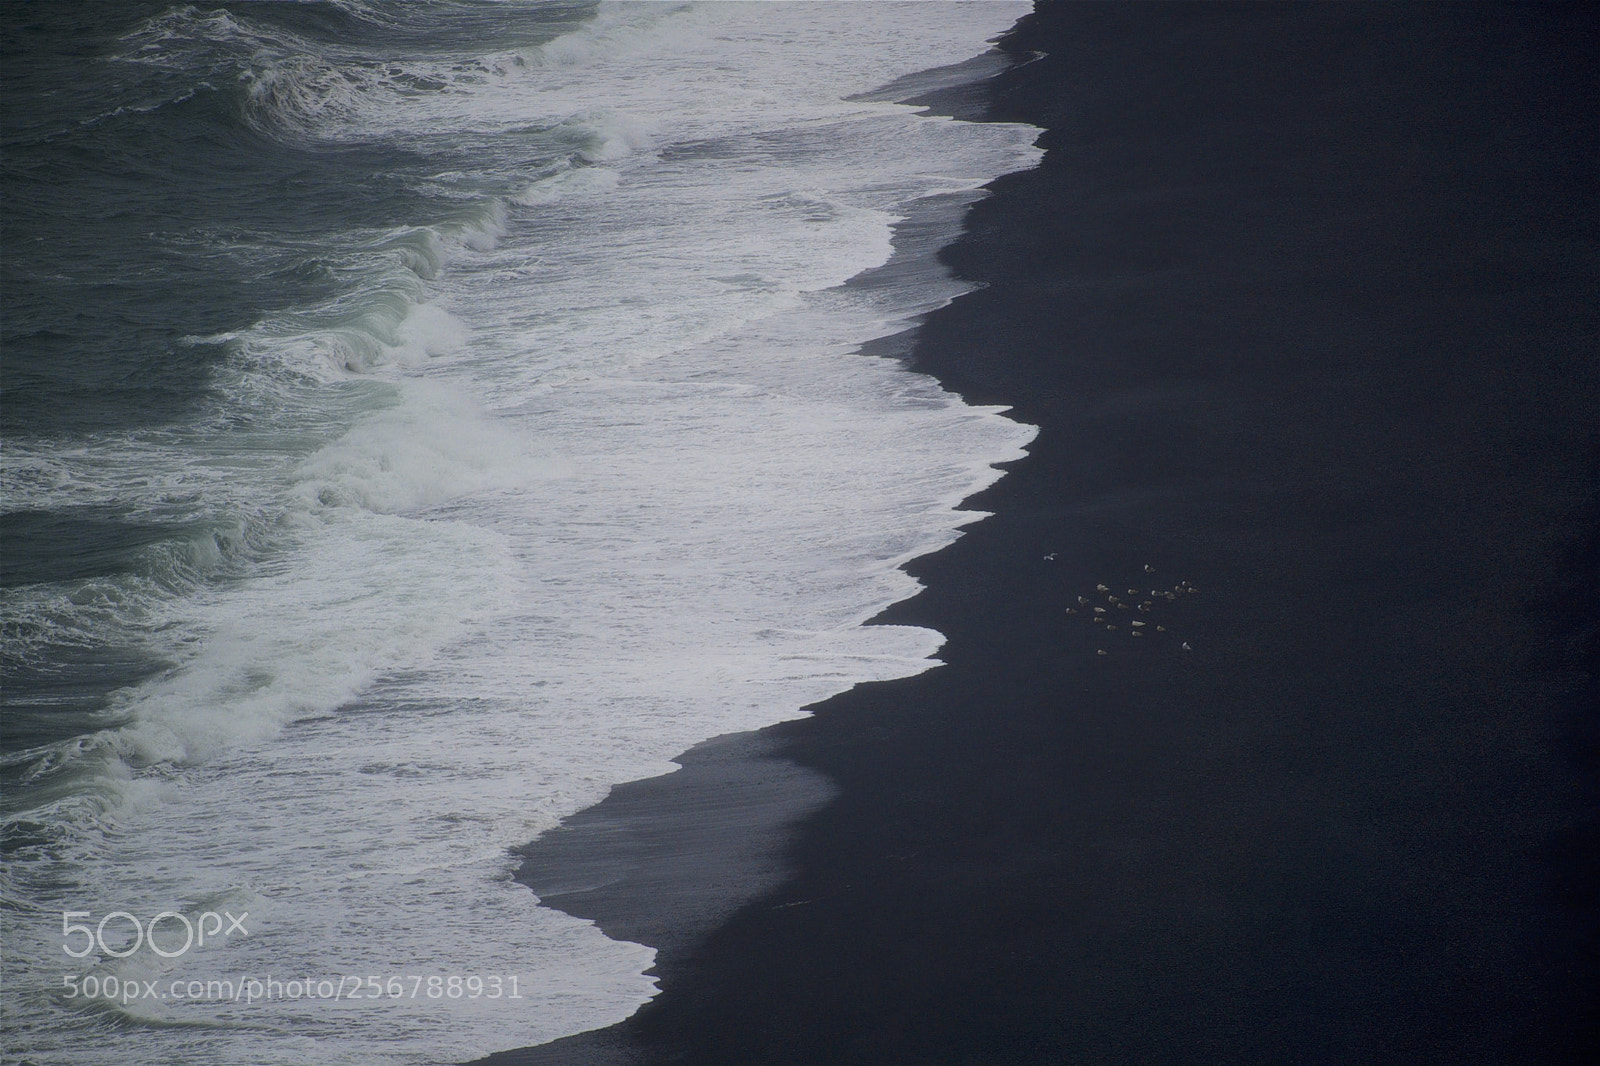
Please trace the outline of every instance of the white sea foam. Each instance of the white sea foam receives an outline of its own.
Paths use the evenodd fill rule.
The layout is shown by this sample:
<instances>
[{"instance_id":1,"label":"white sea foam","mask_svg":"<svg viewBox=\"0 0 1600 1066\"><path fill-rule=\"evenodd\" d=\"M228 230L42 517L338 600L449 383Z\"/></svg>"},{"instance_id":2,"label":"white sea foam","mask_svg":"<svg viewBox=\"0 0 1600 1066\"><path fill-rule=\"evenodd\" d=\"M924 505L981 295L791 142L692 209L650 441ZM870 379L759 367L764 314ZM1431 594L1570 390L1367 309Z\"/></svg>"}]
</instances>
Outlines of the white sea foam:
<instances>
[{"instance_id":1,"label":"white sea foam","mask_svg":"<svg viewBox=\"0 0 1600 1066\"><path fill-rule=\"evenodd\" d=\"M212 406L191 424L95 438L68 451L37 442L8 458L8 483L43 505L110 503L196 531L152 547L146 572L7 592L45 649L122 634L167 659L170 669L118 695L101 731L25 754L31 789L11 811L25 838L6 874L28 1049L42 1061L442 1062L561 1036L622 1019L653 993L649 947L611 942L589 924L540 907L511 879L511 852L624 781L672 770L671 757L705 737L778 722L856 683L926 670L942 638L927 629L861 624L917 587L900 565L950 542L977 515L958 506L1021 454L1033 431L855 347L962 291L929 260L898 286L839 288L890 257L892 225L919 197L962 195L1037 158L1029 128L961 123L847 97L924 67L967 59L1026 6L865 4L823 13L790 4L606 5L582 28L538 46L375 55L315 42L236 14L175 9L130 36L127 58L228 70L245 80L244 120L293 144L399 143L425 164L406 177L439 211L402 229L331 231L314 253L349 284L321 305L276 309L230 335ZM62 910L199 913L225 905L252 913L251 935L178 960L100 958L94 972L144 980L477 974L519 977L519 1001L440 997L221 1003L143 999L117 1008L127 1024L107 1043L75 1005L58 998Z\"/></svg>"}]
</instances>

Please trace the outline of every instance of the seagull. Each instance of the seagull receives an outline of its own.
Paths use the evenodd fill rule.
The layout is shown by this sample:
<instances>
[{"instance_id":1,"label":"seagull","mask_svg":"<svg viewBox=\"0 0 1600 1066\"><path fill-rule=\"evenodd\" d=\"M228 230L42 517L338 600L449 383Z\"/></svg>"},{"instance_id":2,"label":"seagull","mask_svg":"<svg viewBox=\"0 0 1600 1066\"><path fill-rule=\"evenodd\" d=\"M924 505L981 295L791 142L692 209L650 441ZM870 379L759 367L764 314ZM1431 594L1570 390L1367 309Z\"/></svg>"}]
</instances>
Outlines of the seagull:
<instances>
[{"instance_id":1,"label":"seagull","mask_svg":"<svg viewBox=\"0 0 1600 1066\"><path fill-rule=\"evenodd\" d=\"M1138 610L1145 613L1149 613L1151 605L1147 602L1138 605Z\"/></svg>"},{"instance_id":2,"label":"seagull","mask_svg":"<svg viewBox=\"0 0 1600 1066\"><path fill-rule=\"evenodd\" d=\"M1106 609L1102 607L1098 607L1093 608L1093 612L1096 614L1102 615L1106 613Z\"/></svg>"},{"instance_id":3,"label":"seagull","mask_svg":"<svg viewBox=\"0 0 1600 1066\"><path fill-rule=\"evenodd\" d=\"M1187 652L1192 650L1191 645L1187 642L1182 642L1182 650Z\"/></svg>"},{"instance_id":4,"label":"seagull","mask_svg":"<svg viewBox=\"0 0 1600 1066\"><path fill-rule=\"evenodd\" d=\"M1102 583L1096 585L1096 589L1101 592L1106 593L1110 591L1108 587Z\"/></svg>"},{"instance_id":5,"label":"seagull","mask_svg":"<svg viewBox=\"0 0 1600 1066\"><path fill-rule=\"evenodd\" d=\"M1077 601L1080 606L1086 606L1090 602L1087 597L1081 595L1077 597Z\"/></svg>"},{"instance_id":6,"label":"seagull","mask_svg":"<svg viewBox=\"0 0 1600 1066\"><path fill-rule=\"evenodd\" d=\"M1057 554L1053 552L1046 554L1043 558L1047 561L1053 561L1057 558Z\"/></svg>"},{"instance_id":7,"label":"seagull","mask_svg":"<svg viewBox=\"0 0 1600 1066\"><path fill-rule=\"evenodd\" d=\"M1139 637L1144 636L1142 632L1138 630L1134 630L1130 632L1130 636L1135 637Z\"/></svg>"},{"instance_id":8,"label":"seagull","mask_svg":"<svg viewBox=\"0 0 1600 1066\"><path fill-rule=\"evenodd\" d=\"M1165 627L1159 625L1155 627L1158 632L1166 632Z\"/></svg>"},{"instance_id":9,"label":"seagull","mask_svg":"<svg viewBox=\"0 0 1600 1066\"><path fill-rule=\"evenodd\" d=\"M1143 568L1145 573L1155 573L1155 568L1151 565L1145 564Z\"/></svg>"},{"instance_id":10,"label":"seagull","mask_svg":"<svg viewBox=\"0 0 1600 1066\"><path fill-rule=\"evenodd\" d=\"M1076 614L1077 612L1076 608L1069 607L1065 609L1067 614Z\"/></svg>"},{"instance_id":11,"label":"seagull","mask_svg":"<svg viewBox=\"0 0 1600 1066\"><path fill-rule=\"evenodd\" d=\"M1104 649L1097 649L1097 655L1102 657L1108 654Z\"/></svg>"},{"instance_id":12,"label":"seagull","mask_svg":"<svg viewBox=\"0 0 1600 1066\"><path fill-rule=\"evenodd\" d=\"M1143 621L1135 620L1130 623L1134 627L1143 627L1147 624Z\"/></svg>"},{"instance_id":13,"label":"seagull","mask_svg":"<svg viewBox=\"0 0 1600 1066\"><path fill-rule=\"evenodd\" d=\"M1138 589L1129 589L1127 593L1130 596L1135 596L1139 595Z\"/></svg>"}]
</instances>

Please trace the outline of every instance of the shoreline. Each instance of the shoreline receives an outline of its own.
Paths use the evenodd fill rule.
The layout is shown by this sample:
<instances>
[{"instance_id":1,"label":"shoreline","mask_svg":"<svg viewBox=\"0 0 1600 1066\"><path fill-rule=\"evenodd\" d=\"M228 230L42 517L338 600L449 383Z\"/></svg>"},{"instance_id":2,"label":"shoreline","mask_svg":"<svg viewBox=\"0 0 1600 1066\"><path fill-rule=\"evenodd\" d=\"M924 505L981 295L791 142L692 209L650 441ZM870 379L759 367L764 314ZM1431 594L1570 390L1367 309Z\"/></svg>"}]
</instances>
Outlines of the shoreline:
<instances>
[{"instance_id":1,"label":"shoreline","mask_svg":"<svg viewBox=\"0 0 1600 1066\"><path fill-rule=\"evenodd\" d=\"M694 947L738 909L781 888L792 872L786 848L797 826L832 800L838 790L826 776L785 755L782 728L806 719L800 717L759 729L711 737L671 760L680 768L667 774L619 784L601 802L575 815L517 852L523 861L514 876L547 906L593 922L611 938L647 944L659 952L651 973L665 986L692 967ZM846 281L844 288L893 288L915 283L926 262L959 236L970 205L989 194L984 190L936 194L915 202L895 226L891 260ZM983 122L987 103L985 80L1017 61L993 50L963 63L909 75L861 97L926 107L930 114ZM488 1066L557 1062L571 1064L633 1061L636 1052L628 1048L630 1019L618 1025L534 1046L495 1053L473 1061ZM905 328L863 343L858 352L911 365L921 324L914 318ZM866 624L885 623L883 614Z\"/></svg>"},{"instance_id":2,"label":"shoreline","mask_svg":"<svg viewBox=\"0 0 1600 1066\"><path fill-rule=\"evenodd\" d=\"M1045 126L1041 168L997 179L944 259L981 287L929 316L910 339L910 363L975 404L1001 403L1041 430L1027 457L965 507L993 512L950 546L905 567L926 586L873 621L930 626L946 636L942 666L910 678L862 685L813 708L813 716L698 746L679 773L623 787L586 814L591 843L610 825L645 825L654 874L687 878L728 839L686 850L712 810L732 828L741 809L764 812L727 895L696 914L691 892L662 914L649 892L616 890L585 916L662 938L661 994L619 1026L481 1060L486 1063L1313 1062L1578 1061L1596 1029L1596 628L1600 381L1593 279L1594 39L1575 11L1360 6L1056 5L1029 19L1005 41L1014 54L1047 53L986 83L990 117ZM1163 612L1172 640L1113 636L1063 612L1097 585L1134 586L1197 586ZM563 870L596 854L574 836ZM749 890L762 894L724 919L729 901Z\"/></svg>"}]
</instances>

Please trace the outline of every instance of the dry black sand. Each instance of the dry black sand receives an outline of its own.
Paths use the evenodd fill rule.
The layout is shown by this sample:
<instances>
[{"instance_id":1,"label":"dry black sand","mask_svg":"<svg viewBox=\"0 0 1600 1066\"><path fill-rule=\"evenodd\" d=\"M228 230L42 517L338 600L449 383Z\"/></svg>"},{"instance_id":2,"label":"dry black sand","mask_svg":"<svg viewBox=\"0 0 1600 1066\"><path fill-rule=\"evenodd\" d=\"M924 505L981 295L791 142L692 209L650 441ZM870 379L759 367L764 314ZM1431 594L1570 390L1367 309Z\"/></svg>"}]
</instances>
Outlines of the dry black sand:
<instances>
[{"instance_id":1,"label":"dry black sand","mask_svg":"<svg viewBox=\"0 0 1600 1066\"><path fill-rule=\"evenodd\" d=\"M1600 348L1597 344L1597 48L1593 11L1573 7L1048 5L1005 43L1014 54L1047 53L988 82L978 97L990 116L1045 126L1043 167L998 181L947 260L983 288L930 317L910 358L972 401L1007 403L1042 430L1031 455L970 506L996 512L950 549L911 567L928 589L882 619L930 625L948 636L940 670L858 689L817 707L815 717L700 749L682 773L629 787L532 850L524 877L553 903L660 947L663 994L623 1026L494 1059L514 1063L872 1064L1577 1063L1596 1036L1597 605L1600 601ZM1101 629L1064 609L1102 582L1124 598L1182 580L1199 590L1155 602L1148 636Z\"/></svg>"}]
</instances>

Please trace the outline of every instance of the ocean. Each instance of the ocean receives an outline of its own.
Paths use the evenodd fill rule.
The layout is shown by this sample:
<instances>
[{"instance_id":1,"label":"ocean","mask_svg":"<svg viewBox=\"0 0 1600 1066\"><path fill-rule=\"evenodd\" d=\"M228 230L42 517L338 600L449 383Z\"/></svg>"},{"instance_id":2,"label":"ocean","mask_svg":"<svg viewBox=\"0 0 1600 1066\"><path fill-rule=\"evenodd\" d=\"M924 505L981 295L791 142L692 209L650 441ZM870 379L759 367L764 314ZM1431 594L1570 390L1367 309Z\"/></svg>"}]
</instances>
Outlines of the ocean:
<instances>
[{"instance_id":1,"label":"ocean","mask_svg":"<svg viewBox=\"0 0 1600 1066\"><path fill-rule=\"evenodd\" d=\"M181 6L120 2L5 5L3 443L5 1058L35 1063L443 1063L614 1024L655 994L651 946L610 940L589 923L544 907L513 878L517 850L621 783L673 771L672 757L705 738L771 724L861 682L907 676L935 666L941 635L924 627L862 624L919 587L900 566L950 543L982 513L960 507L1030 443L1034 430L860 345L899 333L964 290L935 257L987 181L1037 162L1034 126L956 121L896 101L891 82L980 57L1027 3L238 2ZM994 60L897 84L924 87L998 70Z\"/></svg>"}]
</instances>

